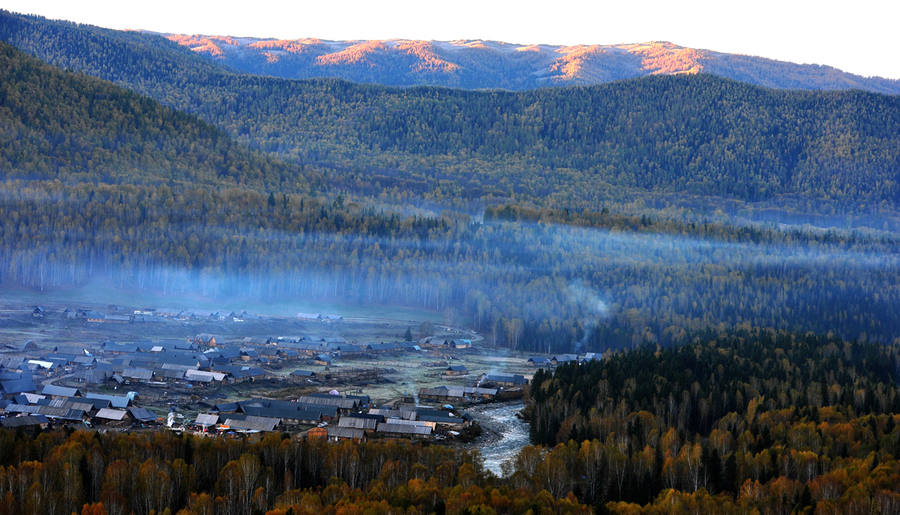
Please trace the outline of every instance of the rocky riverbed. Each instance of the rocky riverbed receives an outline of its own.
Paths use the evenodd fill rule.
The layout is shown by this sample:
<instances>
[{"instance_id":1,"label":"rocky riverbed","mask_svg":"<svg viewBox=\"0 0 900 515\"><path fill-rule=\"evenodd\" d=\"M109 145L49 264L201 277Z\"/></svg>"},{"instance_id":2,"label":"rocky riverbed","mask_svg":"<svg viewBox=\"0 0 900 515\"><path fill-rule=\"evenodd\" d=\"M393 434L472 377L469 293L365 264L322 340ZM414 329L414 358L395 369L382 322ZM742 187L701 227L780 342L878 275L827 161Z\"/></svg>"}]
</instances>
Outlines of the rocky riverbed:
<instances>
[{"instance_id":1,"label":"rocky riverbed","mask_svg":"<svg viewBox=\"0 0 900 515\"><path fill-rule=\"evenodd\" d=\"M482 426L483 433L475 442L468 444L468 448L479 450L484 460L484 467L499 476L502 476L501 464L514 457L521 447L529 444L529 426L516 416L524 406L521 401L476 406L466 411Z\"/></svg>"}]
</instances>

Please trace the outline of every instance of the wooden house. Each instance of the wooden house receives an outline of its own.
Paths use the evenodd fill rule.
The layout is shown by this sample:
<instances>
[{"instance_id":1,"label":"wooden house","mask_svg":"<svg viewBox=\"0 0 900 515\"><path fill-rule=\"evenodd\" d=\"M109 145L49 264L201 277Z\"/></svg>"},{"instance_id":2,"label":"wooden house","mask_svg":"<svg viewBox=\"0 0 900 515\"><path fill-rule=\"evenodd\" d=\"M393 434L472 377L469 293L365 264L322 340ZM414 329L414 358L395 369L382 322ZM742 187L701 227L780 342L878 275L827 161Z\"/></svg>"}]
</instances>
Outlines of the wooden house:
<instances>
[{"instance_id":1,"label":"wooden house","mask_svg":"<svg viewBox=\"0 0 900 515\"><path fill-rule=\"evenodd\" d=\"M447 376L462 376L468 374L467 368L463 365L451 365L445 370L443 374Z\"/></svg>"}]
</instances>

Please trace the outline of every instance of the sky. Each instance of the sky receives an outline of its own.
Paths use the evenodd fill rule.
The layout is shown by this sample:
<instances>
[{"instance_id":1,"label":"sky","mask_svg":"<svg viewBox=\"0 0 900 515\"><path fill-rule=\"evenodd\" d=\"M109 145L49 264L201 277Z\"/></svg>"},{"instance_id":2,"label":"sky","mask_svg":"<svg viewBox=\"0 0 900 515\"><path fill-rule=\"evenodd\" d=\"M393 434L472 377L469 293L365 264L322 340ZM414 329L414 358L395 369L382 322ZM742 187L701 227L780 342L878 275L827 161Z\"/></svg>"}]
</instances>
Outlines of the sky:
<instances>
[{"instance_id":1,"label":"sky","mask_svg":"<svg viewBox=\"0 0 900 515\"><path fill-rule=\"evenodd\" d=\"M816 1L800 0L681 0L622 0L614 1L530 0L454 0L450 1L406 0L273 1L263 2L222 0L209 2L158 0L151 2L126 2L106 0L0 0L2 9L118 29L143 29L157 32L290 39L314 37L327 40L408 39L438 40L477 39L514 43L559 45L639 43L650 41L668 41L682 46L756 56L798 63L826 65L860 75L900 79L896 22L900 17L900 2L893 0Z\"/></svg>"}]
</instances>

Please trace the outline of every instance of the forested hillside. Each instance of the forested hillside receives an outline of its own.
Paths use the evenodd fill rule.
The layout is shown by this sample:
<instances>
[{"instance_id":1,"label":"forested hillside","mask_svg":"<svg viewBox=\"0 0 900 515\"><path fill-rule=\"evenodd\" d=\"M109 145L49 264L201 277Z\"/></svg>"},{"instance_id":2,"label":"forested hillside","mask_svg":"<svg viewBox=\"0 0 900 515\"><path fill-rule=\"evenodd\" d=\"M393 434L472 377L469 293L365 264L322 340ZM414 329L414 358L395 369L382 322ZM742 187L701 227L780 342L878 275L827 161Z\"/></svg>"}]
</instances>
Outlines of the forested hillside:
<instances>
[{"instance_id":1,"label":"forested hillside","mask_svg":"<svg viewBox=\"0 0 900 515\"><path fill-rule=\"evenodd\" d=\"M137 184L169 182L211 186L247 186L263 189L274 187L303 191L307 183L296 165L286 164L257 151L247 149L215 127L192 116L161 105L155 101L96 78L64 72L25 54L5 43L0 44L0 162L4 180L57 180L67 184L90 182Z\"/></svg>"},{"instance_id":2,"label":"forested hillside","mask_svg":"<svg viewBox=\"0 0 900 515\"><path fill-rule=\"evenodd\" d=\"M897 414L900 409L900 393L897 389L899 348L776 331L703 332L696 334L693 343L675 348L646 347L585 364L560 366L555 372L537 372L532 385L531 432L534 443L557 445L548 453L535 448L524 448L511 470L524 485L539 473L524 473L542 459L545 467L559 470L559 496L574 490L587 503L602 497L614 513L786 513L896 513L900 507Z\"/></svg>"},{"instance_id":3,"label":"forested hillside","mask_svg":"<svg viewBox=\"0 0 900 515\"><path fill-rule=\"evenodd\" d=\"M159 44L155 36L85 27L4 13L1 37L50 62L105 78L201 117L243 143L302 164L314 164L331 168L327 182L338 191L388 201L410 197L473 212L480 206L513 199L555 208L600 210L606 204L625 204L638 197L655 206L695 207L704 202L715 210L726 198L739 202L732 215L772 207L796 213L841 214L894 223L897 211L900 144L900 98L866 93L782 91L755 87L706 75L645 78L592 87L544 89L519 93L470 91L429 88L396 89L331 80L299 81L233 74L170 42Z\"/></svg>"}]
</instances>

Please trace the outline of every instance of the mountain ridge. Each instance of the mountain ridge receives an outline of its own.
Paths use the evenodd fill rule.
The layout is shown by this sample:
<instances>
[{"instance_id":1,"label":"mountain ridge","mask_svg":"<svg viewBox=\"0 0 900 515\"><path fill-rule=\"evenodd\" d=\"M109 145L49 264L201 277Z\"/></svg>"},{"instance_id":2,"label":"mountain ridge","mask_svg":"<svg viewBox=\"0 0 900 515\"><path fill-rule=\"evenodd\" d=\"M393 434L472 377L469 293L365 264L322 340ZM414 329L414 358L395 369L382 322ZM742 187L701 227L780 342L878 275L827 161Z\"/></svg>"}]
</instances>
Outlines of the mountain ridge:
<instances>
[{"instance_id":1,"label":"mountain ridge","mask_svg":"<svg viewBox=\"0 0 900 515\"><path fill-rule=\"evenodd\" d=\"M241 73L290 79L340 78L354 82L404 87L426 85L468 89L501 89L519 91L557 86L594 85L650 75L694 73L706 73L754 85L779 89L820 90L859 90L892 95L900 95L900 80L857 76L828 66L789 63L770 59L683 47L667 42L609 45L520 45L478 40L443 42L405 40L331 41L310 38L290 40L220 36L191 36L139 31L122 31L0 10L0 38L59 67L85 71L121 83L121 71L95 64L86 66L91 56L66 56L65 47L74 44L109 45L112 39L155 61L167 60L178 66L192 66L194 73L212 77L223 74ZM153 69L140 60L130 63L151 84L172 70L167 68Z\"/></svg>"},{"instance_id":2,"label":"mountain ridge","mask_svg":"<svg viewBox=\"0 0 900 515\"><path fill-rule=\"evenodd\" d=\"M655 74L708 73L757 85L785 89L837 90L856 89L887 94L900 94L900 81L876 77L862 77L825 65L799 64L760 57L684 47L667 41L605 45L591 44L573 45L513 44L504 42L475 40L434 41L397 39L387 40L324 40L313 38L286 40L267 38L172 34L143 31L165 37L205 57L242 72L296 79L334 77L360 82L397 86L433 85L471 89L503 89L522 90L543 87L596 84Z\"/></svg>"}]
</instances>

